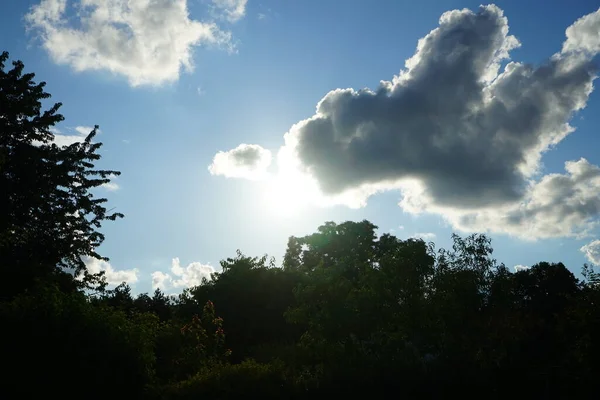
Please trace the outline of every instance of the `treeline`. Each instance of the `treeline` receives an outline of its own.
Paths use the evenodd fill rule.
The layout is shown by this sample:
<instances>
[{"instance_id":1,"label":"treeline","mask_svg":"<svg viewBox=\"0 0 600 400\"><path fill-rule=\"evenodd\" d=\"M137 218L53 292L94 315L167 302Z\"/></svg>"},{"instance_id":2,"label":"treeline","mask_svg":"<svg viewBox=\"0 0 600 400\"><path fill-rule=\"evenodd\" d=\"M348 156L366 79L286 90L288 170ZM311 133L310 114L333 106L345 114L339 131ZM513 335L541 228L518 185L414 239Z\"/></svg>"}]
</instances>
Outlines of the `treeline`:
<instances>
[{"instance_id":1,"label":"treeline","mask_svg":"<svg viewBox=\"0 0 600 400\"><path fill-rule=\"evenodd\" d=\"M88 257L102 257L95 251L102 242L101 223L121 217L106 210L105 199L95 197L92 191L118 172L94 169L101 143L94 143L95 130L82 142L60 147L53 143L51 127L62 120L56 105L42 112L42 103L49 96L18 61L6 72L7 53L0 55L0 272L1 360L4 366L0 379L0 398L172 399L315 398L322 396L420 398L595 398L600 351L600 277L587 265L581 282L563 264L543 262L514 274L492 257L491 240L484 235L454 236L452 250L436 249L433 244L413 239L403 240L388 234L377 236L375 226L367 221L323 224L313 235L290 238L282 266L265 257L249 257L240 253L221 262L222 271L200 285L173 296L160 291L134 296L126 284L108 290L103 274L91 274L83 261Z\"/></svg>"}]
</instances>

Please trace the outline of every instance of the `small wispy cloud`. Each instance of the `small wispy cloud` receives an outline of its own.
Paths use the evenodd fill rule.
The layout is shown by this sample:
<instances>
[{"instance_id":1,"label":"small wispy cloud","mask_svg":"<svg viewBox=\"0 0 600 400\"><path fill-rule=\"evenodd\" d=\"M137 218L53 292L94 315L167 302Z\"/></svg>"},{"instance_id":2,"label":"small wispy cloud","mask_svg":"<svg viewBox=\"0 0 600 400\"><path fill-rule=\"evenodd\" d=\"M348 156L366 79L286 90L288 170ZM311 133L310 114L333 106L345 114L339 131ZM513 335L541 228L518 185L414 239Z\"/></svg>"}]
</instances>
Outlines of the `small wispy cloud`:
<instances>
[{"instance_id":1,"label":"small wispy cloud","mask_svg":"<svg viewBox=\"0 0 600 400\"><path fill-rule=\"evenodd\" d=\"M252 144L242 144L237 147L228 151L220 151L214 156L212 164L208 167L209 171L212 175L218 175L232 178L261 179L265 177L272 160L271 152L258 145Z\"/></svg>"},{"instance_id":2,"label":"small wispy cloud","mask_svg":"<svg viewBox=\"0 0 600 400\"><path fill-rule=\"evenodd\" d=\"M425 233L416 233L411 236L411 238L423 239L424 240L432 240L436 238L436 234L435 233L427 232Z\"/></svg>"},{"instance_id":3,"label":"small wispy cloud","mask_svg":"<svg viewBox=\"0 0 600 400\"><path fill-rule=\"evenodd\" d=\"M403 225L399 225L399 226L395 228L391 228L390 227L389 232L394 233L398 231L404 230L404 226Z\"/></svg>"},{"instance_id":4,"label":"small wispy cloud","mask_svg":"<svg viewBox=\"0 0 600 400\"><path fill-rule=\"evenodd\" d=\"M258 5L261 11L256 12L256 18L259 20L263 21L269 19L271 19L277 15L271 8L266 7L262 5Z\"/></svg>"},{"instance_id":5,"label":"small wispy cloud","mask_svg":"<svg viewBox=\"0 0 600 400\"><path fill-rule=\"evenodd\" d=\"M108 191L112 192L116 191L120 189L120 187L118 184L118 183L112 181L101 185L100 187Z\"/></svg>"},{"instance_id":6,"label":"small wispy cloud","mask_svg":"<svg viewBox=\"0 0 600 400\"><path fill-rule=\"evenodd\" d=\"M78 129L83 127L69 128L67 129L71 130L72 129L76 131L76 134L66 134L59 129L54 127L49 130L54 136L53 141L58 147L68 146L75 143L82 142L91 130L83 133Z\"/></svg>"},{"instance_id":7,"label":"small wispy cloud","mask_svg":"<svg viewBox=\"0 0 600 400\"><path fill-rule=\"evenodd\" d=\"M247 0L212 0L213 9L213 13L219 18L225 19L229 22L233 23L238 21L245 16L246 10Z\"/></svg>"},{"instance_id":8,"label":"small wispy cloud","mask_svg":"<svg viewBox=\"0 0 600 400\"><path fill-rule=\"evenodd\" d=\"M600 240L595 240L580 248L580 250L585 256L590 263L600 266Z\"/></svg>"},{"instance_id":9,"label":"small wispy cloud","mask_svg":"<svg viewBox=\"0 0 600 400\"><path fill-rule=\"evenodd\" d=\"M95 128L88 126L77 126L73 129L81 135L86 136ZM101 130L97 130L98 134L100 131Z\"/></svg>"}]
</instances>

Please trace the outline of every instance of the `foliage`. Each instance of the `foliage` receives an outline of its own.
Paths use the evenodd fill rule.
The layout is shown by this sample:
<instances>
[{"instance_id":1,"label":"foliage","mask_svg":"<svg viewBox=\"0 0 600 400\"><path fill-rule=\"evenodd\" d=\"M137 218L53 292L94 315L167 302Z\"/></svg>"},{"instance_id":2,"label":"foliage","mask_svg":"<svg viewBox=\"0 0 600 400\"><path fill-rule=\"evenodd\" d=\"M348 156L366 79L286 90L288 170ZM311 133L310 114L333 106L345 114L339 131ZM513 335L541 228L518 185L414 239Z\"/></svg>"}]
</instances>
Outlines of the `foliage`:
<instances>
[{"instance_id":1,"label":"foliage","mask_svg":"<svg viewBox=\"0 0 600 400\"><path fill-rule=\"evenodd\" d=\"M200 306L210 300L218 306L219 314L225 321L225 327L228 334L228 346L233 351L232 360L239 361L246 357L258 357L256 350L261 347L293 342L302 333L298 328L287 324L283 315L287 308L295 301L293 291L297 283L297 274L293 271L285 271L270 264L267 257L255 258L245 256L239 252L235 258L229 258L221 262L222 272L214 275L212 280L188 291L180 300L188 315L195 313Z\"/></svg>"},{"instance_id":2,"label":"foliage","mask_svg":"<svg viewBox=\"0 0 600 400\"><path fill-rule=\"evenodd\" d=\"M167 400L180 400L201 398L218 399L239 399L250 395L256 398L269 399L292 398L297 390L286 376L281 363L260 364L250 359L237 364L221 364L200 370L198 374L191 378L171 386L163 391L161 398Z\"/></svg>"},{"instance_id":3,"label":"foliage","mask_svg":"<svg viewBox=\"0 0 600 400\"><path fill-rule=\"evenodd\" d=\"M223 328L223 319L215 315L215 308L212 302L208 301L204 307L201 315L194 314L189 321L178 329L172 323L164 325L163 335L157 344L163 347L158 349L157 353L163 356L160 360L168 367L161 373L168 379L183 379L188 378L202 368L209 365L216 365L226 362L232 350L225 348L225 334Z\"/></svg>"},{"instance_id":4,"label":"foliage","mask_svg":"<svg viewBox=\"0 0 600 400\"><path fill-rule=\"evenodd\" d=\"M139 398L148 384L152 382L155 359L153 347L159 320L153 314L141 314L129 319L124 313L106 308L91 305L82 293L64 293L52 286L35 288L35 294L21 295L8 302L0 303L0 318L3 322L3 339L0 343L2 359L7 367L3 374L3 393L12 393L8 398L34 398L40 395L59 394L64 398L74 398L86 393L85 397L106 398L118 392L127 397ZM24 384L26 379L31 380L31 384Z\"/></svg>"}]
</instances>

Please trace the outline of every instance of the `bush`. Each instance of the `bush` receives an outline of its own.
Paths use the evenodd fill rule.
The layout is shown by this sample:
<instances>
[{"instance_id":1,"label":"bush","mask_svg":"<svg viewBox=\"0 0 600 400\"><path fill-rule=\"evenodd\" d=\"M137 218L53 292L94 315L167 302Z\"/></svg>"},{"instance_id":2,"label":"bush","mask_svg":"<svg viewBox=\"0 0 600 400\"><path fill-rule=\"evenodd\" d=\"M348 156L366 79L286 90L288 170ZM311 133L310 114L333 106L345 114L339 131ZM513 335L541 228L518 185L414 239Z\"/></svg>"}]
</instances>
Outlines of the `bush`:
<instances>
[{"instance_id":1,"label":"bush","mask_svg":"<svg viewBox=\"0 0 600 400\"><path fill-rule=\"evenodd\" d=\"M162 395L163 400L180 400L204 398L215 399L237 399L249 396L254 398L269 399L292 398L297 391L291 380L287 378L282 364L278 363L261 364L249 359L239 364L224 364L216 365L210 368L206 368L192 378L174 385L166 389Z\"/></svg>"},{"instance_id":2,"label":"bush","mask_svg":"<svg viewBox=\"0 0 600 400\"><path fill-rule=\"evenodd\" d=\"M63 293L53 287L37 288L35 295L22 295L9 302L0 303L0 317L3 322L3 339L0 345L2 360L6 366L3 375L3 389L13 394L10 398L33 398L37 394L43 393L44 397L73 398L141 397L146 386L153 380L154 356L153 346L155 330L158 323L156 316L148 314L140 314L128 319L124 313L90 304L83 293Z\"/></svg>"}]
</instances>

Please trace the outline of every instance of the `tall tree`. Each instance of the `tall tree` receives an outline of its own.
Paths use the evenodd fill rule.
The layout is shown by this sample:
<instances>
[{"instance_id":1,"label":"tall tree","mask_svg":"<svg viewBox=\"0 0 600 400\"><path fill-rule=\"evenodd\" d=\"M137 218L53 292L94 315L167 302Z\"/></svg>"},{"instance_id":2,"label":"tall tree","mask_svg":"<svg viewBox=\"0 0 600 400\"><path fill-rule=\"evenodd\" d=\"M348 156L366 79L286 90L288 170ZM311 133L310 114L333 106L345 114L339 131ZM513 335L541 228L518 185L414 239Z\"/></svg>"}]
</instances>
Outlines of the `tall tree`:
<instances>
[{"instance_id":1,"label":"tall tree","mask_svg":"<svg viewBox=\"0 0 600 400\"><path fill-rule=\"evenodd\" d=\"M0 267L3 277L0 292L4 298L10 298L28 288L37 280L59 279L71 285L75 282L70 277L82 273L89 278L82 258L86 256L104 259L95 251L105 238L99 230L104 221L119 218L122 214L108 212L104 205L107 199L95 197L90 190L109 182L111 176L120 175L117 171L95 169L95 162L100 159L98 151L102 144L93 142L97 127L82 141L68 146L55 145L52 128L64 118L58 111L62 103L57 103L43 111L43 103L51 96L44 90L45 82L35 83L33 73L25 73L22 61L13 61L11 70L4 70L9 56L7 52L0 54L0 189Z\"/></svg>"}]
</instances>

